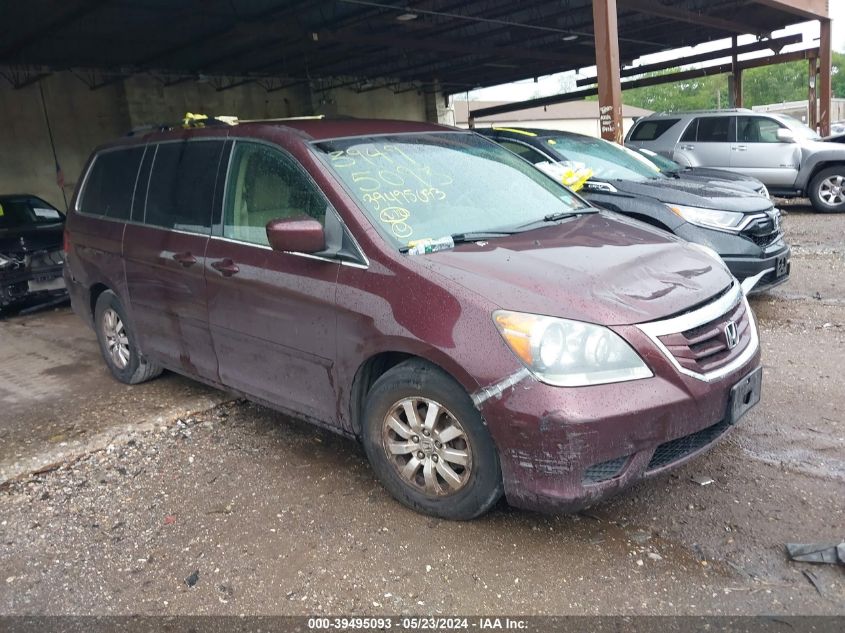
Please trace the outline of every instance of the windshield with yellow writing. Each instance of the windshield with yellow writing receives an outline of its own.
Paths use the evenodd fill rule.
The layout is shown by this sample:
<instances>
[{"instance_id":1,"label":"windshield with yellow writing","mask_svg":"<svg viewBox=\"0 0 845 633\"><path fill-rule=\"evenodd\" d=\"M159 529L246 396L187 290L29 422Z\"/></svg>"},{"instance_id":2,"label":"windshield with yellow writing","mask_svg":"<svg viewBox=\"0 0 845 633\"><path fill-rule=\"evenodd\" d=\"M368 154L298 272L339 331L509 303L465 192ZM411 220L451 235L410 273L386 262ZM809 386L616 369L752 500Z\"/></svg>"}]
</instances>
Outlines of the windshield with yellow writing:
<instances>
[{"instance_id":1,"label":"windshield with yellow writing","mask_svg":"<svg viewBox=\"0 0 845 633\"><path fill-rule=\"evenodd\" d=\"M339 177L382 234L399 248L418 240L433 239L460 233L506 231L552 214L574 212L587 207L582 200L528 163L488 140L471 133L433 133L340 139L316 144L325 161Z\"/></svg>"}]
</instances>

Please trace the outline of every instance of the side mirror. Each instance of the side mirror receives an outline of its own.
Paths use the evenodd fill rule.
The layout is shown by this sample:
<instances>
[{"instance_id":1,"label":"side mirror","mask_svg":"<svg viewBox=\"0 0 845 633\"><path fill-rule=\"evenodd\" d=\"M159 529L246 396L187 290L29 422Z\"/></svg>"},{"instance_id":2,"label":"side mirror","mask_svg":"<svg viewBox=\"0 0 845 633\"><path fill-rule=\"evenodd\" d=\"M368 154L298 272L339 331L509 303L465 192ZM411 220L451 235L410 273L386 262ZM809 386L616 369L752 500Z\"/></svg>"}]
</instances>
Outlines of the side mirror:
<instances>
[{"instance_id":1,"label":"side mirror","mask_svg":"<svg viewBox=\"0 0 845 633\"><path fill-rule=\"evenodd\" d=\"M793 131L785 128L778 128L776 134L779 142L790 143L795 141L795 135Z\"/></svg>"},{"instance_id":2,"label":"side mirror","mask_svg":"<svg viewBox=\"0 0 845 633\"><path fill-rule=\"evenodd\" d=\"M315 253L323 251L326 247L324 230L322 225L312 218L305 215L292 218L271 220L266 227L267 236L271 247L277 251L287 251L305 253Z\"/></svg>"}]
</instances>

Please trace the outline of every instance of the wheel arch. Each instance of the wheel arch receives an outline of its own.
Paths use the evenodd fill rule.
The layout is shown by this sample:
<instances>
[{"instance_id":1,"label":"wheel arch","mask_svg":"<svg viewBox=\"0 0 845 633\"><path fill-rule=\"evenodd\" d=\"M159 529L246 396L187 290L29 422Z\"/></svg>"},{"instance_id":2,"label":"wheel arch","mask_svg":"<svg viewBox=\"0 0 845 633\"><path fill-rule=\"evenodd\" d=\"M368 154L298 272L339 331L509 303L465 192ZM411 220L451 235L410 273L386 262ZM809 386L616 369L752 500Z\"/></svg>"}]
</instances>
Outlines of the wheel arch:
<instances>
[{"instance_id":1,"label":"wheel arch","mask_svg":"<svg viewBox=\"0 0 845 633\"><path fill-rule=\"evenodd\" d=\"M433 350L413 350L397 348L380 351L372 354L361 362L356 369L350 390L349 407L350 420L353 433L359 438L361 433L361 424L366 397L375 382L392 368L408 360L417 359L436 367L448 375L470 395L474 390L478 388L478 384L457 364L446 356Z\"/></svg>"}]
</instances>

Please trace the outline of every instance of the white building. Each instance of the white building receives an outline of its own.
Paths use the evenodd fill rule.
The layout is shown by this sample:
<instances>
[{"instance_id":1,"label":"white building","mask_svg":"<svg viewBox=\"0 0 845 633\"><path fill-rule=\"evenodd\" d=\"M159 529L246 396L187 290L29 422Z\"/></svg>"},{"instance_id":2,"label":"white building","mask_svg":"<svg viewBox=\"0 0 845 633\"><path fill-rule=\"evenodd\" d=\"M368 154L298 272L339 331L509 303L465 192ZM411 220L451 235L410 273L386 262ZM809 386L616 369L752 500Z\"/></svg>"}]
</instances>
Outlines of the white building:
<instances>
[{"instance_id":1,"label":"white building","mask_svg":"<svg viewBox=\"0 0 845 633\"><path fill-rule=\"evenodd\" d=\"M805 123L808 122L809 105L807 100L786 102L764 105L752 106L752 110L759 112L765 112L789 115ZM845 120L845 98L832 98L831 105L830 121L833 123Z\"/></svg>"},{"instance_id":2,"label":"white building","mask_svg":"<svg viewBox=\"0 0 845 633\"><path fill-rule=\"evenodd\" d=\"M500 127L534 127L567 131L600 137L599 116L599 106L597 101L571 101L542 107L535 107L524 110L475 119L475 126L479 128ZM501 101L465 101L453 100L456 126L468 128L469 112L506 103ZM627 132L637 118L651 114L652 111L638 107L623 105L623 122L624 132Z\"/></svg>"}]
</instances>

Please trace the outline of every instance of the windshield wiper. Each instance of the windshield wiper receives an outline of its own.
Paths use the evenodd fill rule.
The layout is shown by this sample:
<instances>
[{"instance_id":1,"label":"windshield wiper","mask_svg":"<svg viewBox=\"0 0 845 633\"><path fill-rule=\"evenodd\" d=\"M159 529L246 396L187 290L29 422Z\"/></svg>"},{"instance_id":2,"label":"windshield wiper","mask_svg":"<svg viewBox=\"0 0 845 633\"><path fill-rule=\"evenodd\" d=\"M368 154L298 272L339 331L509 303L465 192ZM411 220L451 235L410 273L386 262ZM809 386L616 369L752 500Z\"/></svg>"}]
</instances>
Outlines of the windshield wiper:
<instances>
[{"instance_id":1,"label":"windshield wiper","mask_svg":"<svg viewBox=\"0 0 845 633\"><path fill-rule=\"evenodd\" d=\"M590 207L584 207L579 209L570 211L553 213L517 226L512 229L512 233L521 232L527 230L531 227L543 223L552 223L561 221L561 220L586 214L596 213L598 211Z\"/></svg>"}]
</instances>

